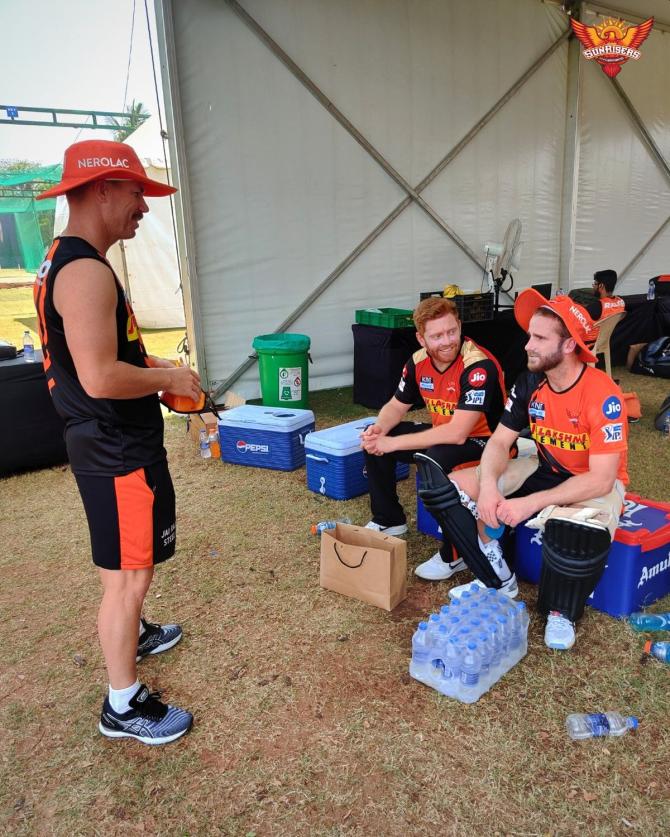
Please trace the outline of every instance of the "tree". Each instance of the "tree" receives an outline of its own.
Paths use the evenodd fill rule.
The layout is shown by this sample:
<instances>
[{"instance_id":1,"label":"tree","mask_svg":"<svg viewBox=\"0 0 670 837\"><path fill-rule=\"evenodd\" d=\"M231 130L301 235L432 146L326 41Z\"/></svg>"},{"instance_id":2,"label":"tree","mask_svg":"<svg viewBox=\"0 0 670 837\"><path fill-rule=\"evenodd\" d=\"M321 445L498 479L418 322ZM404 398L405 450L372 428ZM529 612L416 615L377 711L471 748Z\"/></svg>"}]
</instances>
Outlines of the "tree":
<instances>
[{"instance_id":1,"label":"tree","mask_svg":"<svg viewBox=\"0 0 670 837\"><path fill-rule=\"evenodd\" d=\"M137 102L133 99L132 103L126 106L125 110L126 116L120 119L113 117L109 117L109 122L119 128L114 133L114 139L118 142L122 142L138 128L139 128L150 115L141 101Z\"/></svg>"}]
</instances>

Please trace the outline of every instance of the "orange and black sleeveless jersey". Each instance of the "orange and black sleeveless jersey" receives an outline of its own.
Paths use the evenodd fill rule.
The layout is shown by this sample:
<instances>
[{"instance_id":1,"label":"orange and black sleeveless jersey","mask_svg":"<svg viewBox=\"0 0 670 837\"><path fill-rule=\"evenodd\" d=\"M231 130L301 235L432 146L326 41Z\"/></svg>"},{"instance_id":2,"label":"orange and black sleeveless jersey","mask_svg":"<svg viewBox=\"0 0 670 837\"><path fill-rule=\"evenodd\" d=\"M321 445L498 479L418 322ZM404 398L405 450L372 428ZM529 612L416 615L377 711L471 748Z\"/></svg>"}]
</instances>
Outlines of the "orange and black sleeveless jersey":
<instances>
[{"instance_id":1,"label":"orange and black sleeveless jersey","mask_svg":"<svg viewBox=\"0 0 670 837\"><path fill-rule=\"evenodd\" d=\"M448 423L456 410L478 411L482 414L470 435L474 437L487 437L491 435L499 420L503 407L505 396L503 372L499 364L491 354L468 338L464 338L458 355L445 371L439 372L424 348L414 353L403 369L401 379L394 397L405 404L415 404L420 396L424 401L434 426Z\"/></svg>"},{"instance_id":2,"label":"orange and black sleeveless jersey","mask_svg":"<svg viewBox=\"0 0 670 837\"><path fill-rule=\"evenodd\" d=\"M547 467L553 472L567 477L588 472L590 454L620 453L617 478L625 484L628 482L627 465L627 418L624 399L621 390L605 372L585 365L579 377L570 388L562 392L553 391L544 374L527 371L519 377L512 388L500 421L502 425L518 433L528 426L536 445L541 466Z\"/></svg>"},{"instance_id":3,"label":"orange and black sleeveless jersey","mask_svg":"<svg viewBox=\"0 0 670 837\"><path fill-rule=\"evenodd\" d=\"M589 303L586 307L588 312L595 324L597 328L602 321L614 315L625 311L625 301L619 297L604 297ZM597 336L597 329L594 333L594 341Z\"/></svg>"},{"instance_id":4,"label":"orange and black sleeveless jersey","mask_svg":"<svg viewBox=\"0 0 670 837\"><path fill-rule=\"evenodd\" d=\"M66 342L62 318L54 307L53 294L59 272L64 266L77 259L92 259L103 263L110 268L110 280L115 282L117 292L116 321L118 360L139 367L146 367L146 353L132 309L125 297L122 287L107 260L82 238L68 236L55 239L38 271L34 287L34 297L47 381L54 405L66 426L65 437L70 464L74 473L81 474L114 476L128 473L164 460L166 455L163 445L163 420L157 395L128 399L93 398L86 393L79 381L74 363Z\"/></svg>"}]
</instances>

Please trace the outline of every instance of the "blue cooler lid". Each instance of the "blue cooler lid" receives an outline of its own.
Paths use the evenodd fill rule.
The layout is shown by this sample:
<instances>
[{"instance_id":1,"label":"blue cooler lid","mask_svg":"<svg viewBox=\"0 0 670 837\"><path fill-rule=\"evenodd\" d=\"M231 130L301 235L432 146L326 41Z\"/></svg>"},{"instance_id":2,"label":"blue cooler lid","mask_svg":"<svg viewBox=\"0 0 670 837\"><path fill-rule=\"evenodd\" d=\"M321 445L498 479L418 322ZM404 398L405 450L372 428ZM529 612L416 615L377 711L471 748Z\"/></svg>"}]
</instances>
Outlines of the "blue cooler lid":
<instances>
[{"instance_id":1,"label":"blue cooler lid","mask_svg":"<svg viewBox=\"0 0 670 837\"><path fill-rule=\"evenodd\" d=\"M224 411L219 421L219 426L243 427L247 429L271 431L279 432L301 428L310 423L314 423L314 415L311 410L273 407L258 405L243 405L232 409Z\"/></svg>"},{"instance_id":2,"label":"blue cooler lid","mask_svg":"<svg viewBox=\"0 0 670 837\"><path fill-rule=\"evenodd\" d=\"M376 423L376 416L356 420L309 434L305 441L306 450L310 450L337 456L344 456L361 451L360 434L370 425Z\"/></svg>"}]
</instances>

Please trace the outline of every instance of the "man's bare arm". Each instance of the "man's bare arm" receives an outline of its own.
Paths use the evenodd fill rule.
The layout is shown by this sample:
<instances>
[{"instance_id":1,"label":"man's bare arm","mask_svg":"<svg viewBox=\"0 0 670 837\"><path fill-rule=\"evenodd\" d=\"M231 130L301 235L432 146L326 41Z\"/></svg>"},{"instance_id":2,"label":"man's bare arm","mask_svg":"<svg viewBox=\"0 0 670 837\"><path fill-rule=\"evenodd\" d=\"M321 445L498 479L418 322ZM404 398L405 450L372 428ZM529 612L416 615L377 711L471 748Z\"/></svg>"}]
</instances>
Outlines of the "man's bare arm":
<instances>
[{"instance_id":1,"label":"man's bare arm","mask_svg":"<svg viewBox=\"0 0 670 837\"><path fill-rule=\"evenodd\" d=\"M66 340L80 381L87 394L94 398L126 399L140 397L161 391L198 398L200 393L199 378L196 372L188 367L176 367L142 368L117 360L117 342L115 312L117 301L116 282L109 268L101 262L90 259L81 259L64 266L58 274L54 290L54 302L56 309L63 319Z\"/></svg>"}]
</instances>

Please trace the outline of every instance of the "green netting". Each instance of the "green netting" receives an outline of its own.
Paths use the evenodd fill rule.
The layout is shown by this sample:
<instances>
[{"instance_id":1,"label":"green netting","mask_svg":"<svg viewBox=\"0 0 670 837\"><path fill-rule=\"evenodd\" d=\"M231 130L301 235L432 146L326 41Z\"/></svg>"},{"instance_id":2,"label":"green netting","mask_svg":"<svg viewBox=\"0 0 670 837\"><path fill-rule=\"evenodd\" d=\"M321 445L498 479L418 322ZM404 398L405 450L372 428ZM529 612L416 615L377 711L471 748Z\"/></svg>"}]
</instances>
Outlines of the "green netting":
<instances>
[{"instance_id":1,"label":"green netting","mask_svg":"<svg viewBox=\"0 0 670 837\"><path fill-rule=\"evenodd\" d=\"M19 172L13 171L0 173L0 187L11 186L15 186L37 182L44 182L53 183L61 181L62 171L62 164L55 164L55 165L43 167L38 167L28 170Z\"/></svg>"},{"instance_id":2,"label":"green netting","mask_svg":"<svg viewBox=\"0 0 670 837\"><path fill-rule=\"evenodd\" d=\"M35 196L45 189L42 184L60 182L63 167L59 164L50 166L38 167L23 171L0 172L0 225L6 235L0 236L0 266L21 267L28 271L37 270L44 256L45 243L40 228L38 216L44 218L43 212L54 216L56 205L56 198L50 198L36 203Z\"/></svg>"}]
</instances>

